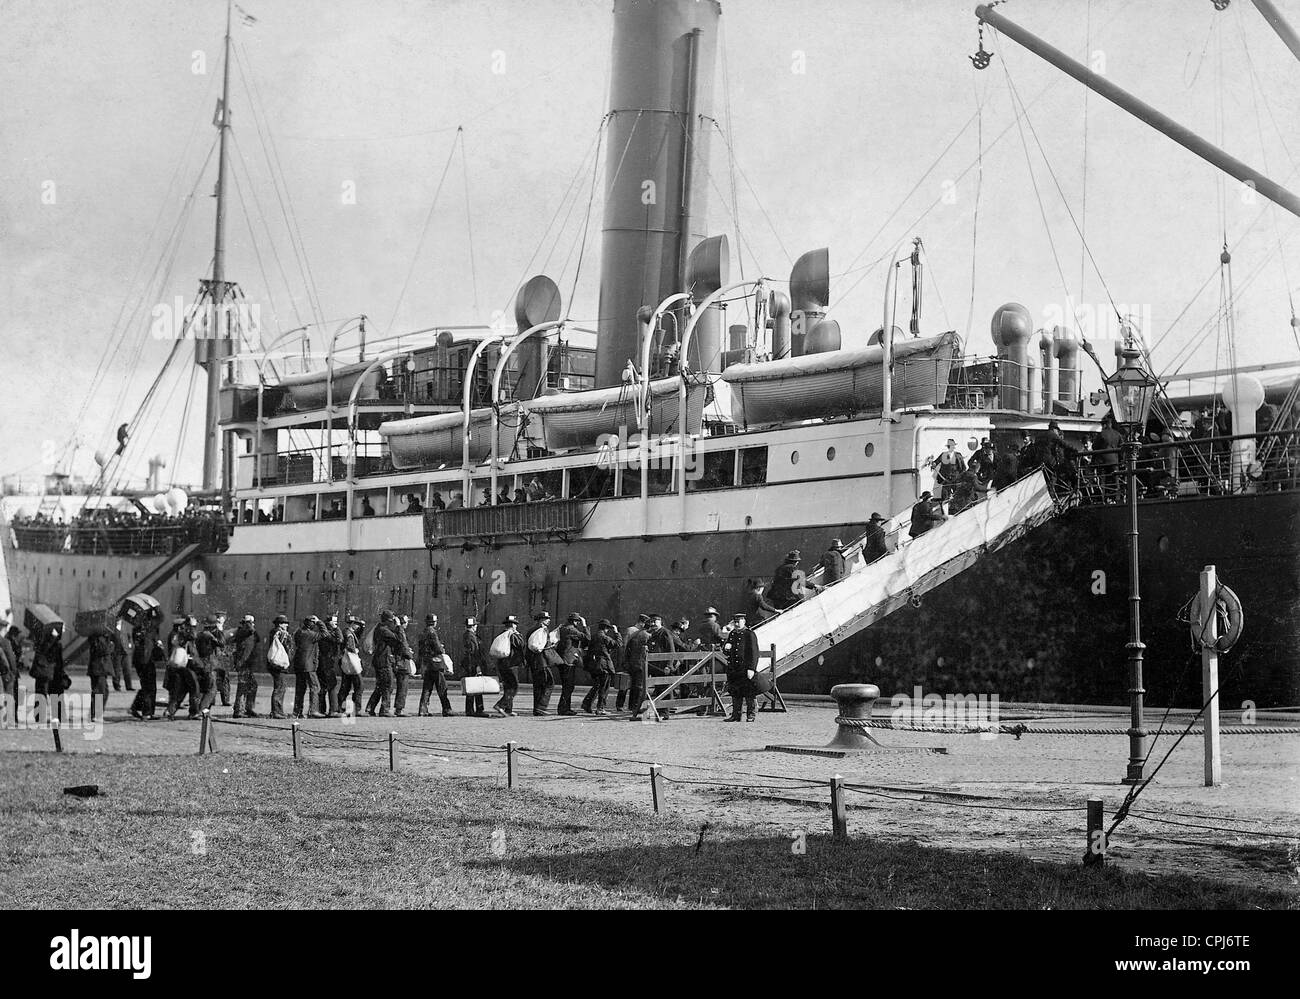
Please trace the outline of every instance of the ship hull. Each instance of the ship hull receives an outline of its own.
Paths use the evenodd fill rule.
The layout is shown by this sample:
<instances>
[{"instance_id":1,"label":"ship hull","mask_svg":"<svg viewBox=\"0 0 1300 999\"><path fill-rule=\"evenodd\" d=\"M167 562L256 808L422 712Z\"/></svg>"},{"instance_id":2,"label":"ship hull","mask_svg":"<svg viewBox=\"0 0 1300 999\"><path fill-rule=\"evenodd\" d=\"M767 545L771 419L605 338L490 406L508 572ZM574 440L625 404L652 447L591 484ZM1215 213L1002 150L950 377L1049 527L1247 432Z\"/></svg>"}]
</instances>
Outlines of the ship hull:
<instances>
[{"instance_id":1,"label":"ship hull","mask_svg":"<svg viewBox=\"0 0 1300 999\"><path fill-rule=\"evenodd\" d=\"M576 609L592 621L605 616L625 626L646 610L697 621L702 608L713 604L726 614L741 608L746 577L768 578L787 550L798 547L810 569L832 538L856 536L862 523L631 539L588 539L423 550L206 555L165 583L156 594L166 611L254 613L262 623L281 612L295 619L335 609L373 619L386 606L419 620L432 610L455 645L463 618L472 615L490 622L544 608L558 617ZM1127 702L1128 581L1127 510L1122 505L1074 509L980 561L922 598L786 676L782 687L792 692L826 693L838 681L871 681L888 693L922 688L943 693L997 693L1004 699L1117 704ZM1300 492L1143 502L1140 514L1142 637L1146 645L1144 682L1149 703L1200 706L1200 658L1178 613L1195 592L1201 568L1210 563L1241 598L1247 614L1244 637L1221 661L1223 710L1300 704ZM14 552L5 545L14 610L36 602L48 603L67 618L119 595L116 576L143 578L158 559Z\"/></svg>"}]
</instances>

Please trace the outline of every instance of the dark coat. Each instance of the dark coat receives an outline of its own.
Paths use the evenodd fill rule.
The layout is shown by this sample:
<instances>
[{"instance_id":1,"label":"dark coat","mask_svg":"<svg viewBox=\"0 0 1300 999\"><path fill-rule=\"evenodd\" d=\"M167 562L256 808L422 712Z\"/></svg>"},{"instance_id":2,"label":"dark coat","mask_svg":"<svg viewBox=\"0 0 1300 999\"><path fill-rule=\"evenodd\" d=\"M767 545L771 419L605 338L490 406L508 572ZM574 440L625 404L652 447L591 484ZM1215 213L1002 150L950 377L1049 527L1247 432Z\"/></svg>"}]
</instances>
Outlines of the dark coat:
<instances>
[{"instance_id":1,"label":"dark coat","mask_svg":"<svg viewBox=\"0 0 1300 999\"><path fill-rule=\"evenodd\" d=\"M884 523L880 521L874 521L868 523L862 542L862 554L865 563L869 564L888 554L888 543Z\"/></svg>"},{"instance_id":2,"label":"dark coat","mask_svg":"<svg viewBox=\"0 0 1300 999\"><path fill-rule=\"evenodd\" d=\"M258 655L262 648L262 639L254 629L245 624L241 624L237 629L233 638L235 649L232 666L235 671L252 671L259 661Z\"/></svg>"},{"instance_id":3,"label":"dark coat","mask_svg":"<svg viewBox=\"0 0 1300 999\"><path fill-rule=\"evenodd\" d=\"M487 664L484 649L476 628L467 627L462 636L462 655L460 669L462 675L471 676L481 676Z\"/></svg>"},{"instance_id":4,"label":"dark coat","mask_svg":"<svg viewBox=\"0 0 1300 999\"><path fill-rule=\"evenodd\" d=\"M298 673L315 672L319 664L320 643L321 633L320 628L303 626L299 628L293 636L295 648L291 660L294 671Z\"/></svg>"},{"instance_id":5,"label":"dark coat","mask_svg":"<svg viewBox=\"0 0 1300 999\"><path fill-rule=\"evenodd\" d=\"M435 626L428 625L418 641L418 650L417 662L421 670L442 671L445 667L442 658L445 652L442 642Z\"/></svg>"},{"instance_id":6,"label":"dark coat","mask_svg":"<svg viewBox=\"0 0 1300 999\"><path fill-rule=\"evenodd\" d=\"M19 673L19 663L11 645L6 636L0 638L0 690L7 690Z\"/></svg>"},{"instance_id":7,"label":"dark coat","mask_svg":"<svg viewBox=\"0 0 1300 999\"><path fill-rule=\"evenodd\" d=\"M585 627L571 623L566 623L560 630L557 651L566 664L572 666L580 665L583 660L583 655L591 640L590 631Z\"/></svg>"},{"instance_id":8,"label":"dark coat","mask_svg":"<svg viewBox=\"0 0 1300 999\"><path fill-rule=\"evenodd\" d=\"M829 548L822 558L821 565L824 571L823 582L827 584L833 583L843 578L847 574L845 554L843 548Z\"/></svg>"},{"instance_id":9,"label":"dark coat","mask_svg":"<svg viewBox=\"0 0 1300 999\"><path fill-rule=\"evenodd\" d=\"M783 562L776 571L767 597L776 608L786 609L800 602L805 597L805 573L793 562Z\"/></svg>"},{"instance_id":10,"label":"dark coat","mask_svg":"<svg viewBox=\"0 0 1300 999\"><path fill-rule=\"evenodd\" d=\"M289 660L289 665L284 671L292 669L295 658L295 644L293 635L286 629L282 632L274 628L268 636L266 643L266 650L268 657L266 661L268 671L274 673L283 672L280 668L270 663L269 654L273 641L278 633L279 639L284 648Z\"/></svg>"},{"instance_id":11,"label":"dark coat","mask_svg":"<svg viewBox=\"0 0 1300 999\"><path fill-rule=\"evenodd\" d=\"M119 644L117 638L106 635L95 635L90 638L88 645L88 664L87 675L91 677L107 677L112 675L112 666L114 653Z\"/></svg>"},{"instance_id":12,"label":"dark coat","mask_svg":"<svg viewBox=\"0 0 1300 999\"><path fill-rule=\"evenodd\" d=\"M319 647L319 663L321 668L337 670L342 661L345 640L341 628L337 625L332 626L326 625L320 636Z\"/></svg>"},{"instance_id":13,"label":"dark coat","mask_svg":"<svg viewBox=\"0 0 1300 999\"><path fill-rule=\"evenodd\" d=\"M696 635L699 640L701 649L715 649L720 648L724 640L722 629L716 620L705 620L697 626Z\"/></svg>"},{"instance_id":14,"label":"dark coat","mask_svg":"<svg viewBox=\"0 0 1300 999\"><path fill-rule=\"evenodd\" d=\"M616 671L614 658L618 649L618 636L615 629L603 630L598 628L591 637L586 656L586 668L593 677Z\"/></svg>"},{"instance_id":15,"label":"dark coat","mask_svg":"<svg viewBox=\"0 0 1300 999\"><path fill-rule=\"evenodd\" d=\"M759 623L768 619L778 613L778 608L772 605L765 596L762 587L758 586L748 591L746 611L748 620Z\"/></svg>"},{"instance_id":16,"label":"dark coat","mask_svg":"<svg viewBox=\"0 0 1300 999\"><path fill-rule=\"evenodd\" d=\"M739 696L753 696L757 693L753 682L748 676L748 672L758 668L759 656L759 648L757 636L749 627L733 629L726 637L723 647L723 651L727 661L727 685L729 693Z\"/></svg>"},{"instance_id":17,"label":"dark coat","mask_svg":"<svg viewBox=\"0 0 1300 999\"><path fill-rule=\"evenodd\" d=\"M398 623L381 621L375 628L373 636L374 652L372 658L372 664L377 670L381 667L393 668L399 659L413 658L413 653L408 644L404 632Z\"/></svg>"}]
</instances>

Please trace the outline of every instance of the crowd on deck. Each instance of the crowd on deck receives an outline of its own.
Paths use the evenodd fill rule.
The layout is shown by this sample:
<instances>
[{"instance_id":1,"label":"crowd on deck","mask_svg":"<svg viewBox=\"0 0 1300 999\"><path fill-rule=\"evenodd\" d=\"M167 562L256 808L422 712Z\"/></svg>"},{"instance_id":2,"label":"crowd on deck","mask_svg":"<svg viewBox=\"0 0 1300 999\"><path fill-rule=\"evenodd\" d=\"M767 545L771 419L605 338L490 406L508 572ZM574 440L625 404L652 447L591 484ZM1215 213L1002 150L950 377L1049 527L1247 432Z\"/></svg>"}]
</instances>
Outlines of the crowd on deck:
<instances>
[{"instance_id":1,"label":"crowd on deck","mask_svg":"<svg viewBox=\"0 0 1300 999\"><path fill-rule=\"evenodd\" d=\"M223 551L228 545L228 531L219 511L192 510L170 515L112 508L83 509L65 520L61 514L48 515L40 511L36 515L16 514L10 521L17 547L26 550L50 552L63 551L84 554L138 555L168 554L190 543L199 543L205 551Z\"/></svg>"}]
</instances>

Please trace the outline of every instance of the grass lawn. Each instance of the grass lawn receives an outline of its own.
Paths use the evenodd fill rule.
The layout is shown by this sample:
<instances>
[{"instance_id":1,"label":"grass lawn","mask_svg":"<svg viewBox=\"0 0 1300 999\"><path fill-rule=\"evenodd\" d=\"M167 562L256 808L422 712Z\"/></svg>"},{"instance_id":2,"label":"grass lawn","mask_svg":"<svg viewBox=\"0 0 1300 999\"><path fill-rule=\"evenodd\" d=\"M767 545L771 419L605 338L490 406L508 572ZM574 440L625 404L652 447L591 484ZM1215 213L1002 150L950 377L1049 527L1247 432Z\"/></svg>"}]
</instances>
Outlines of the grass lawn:
<instances>
[{"instance_id":1,"label":"grass lawn","mask_svg":"<svg viewBox=\"0 0 1300 999\"><path fill-rule=\"evenodd\" d=\"M91 908L571 907L908 908L1295 908L1296 892L1269 892L1181 876L1156 881L1119 870L1036 863L1012 854L979 853L810 834L802 856L779 830L722 825L700 828L644 810L538 794L481 781L441 780L253 755L127 757L0 754L0 904L6 907ZM99 783L101 796L83 800L63 793L65 786Z\"/></svg>"}]
</instances>

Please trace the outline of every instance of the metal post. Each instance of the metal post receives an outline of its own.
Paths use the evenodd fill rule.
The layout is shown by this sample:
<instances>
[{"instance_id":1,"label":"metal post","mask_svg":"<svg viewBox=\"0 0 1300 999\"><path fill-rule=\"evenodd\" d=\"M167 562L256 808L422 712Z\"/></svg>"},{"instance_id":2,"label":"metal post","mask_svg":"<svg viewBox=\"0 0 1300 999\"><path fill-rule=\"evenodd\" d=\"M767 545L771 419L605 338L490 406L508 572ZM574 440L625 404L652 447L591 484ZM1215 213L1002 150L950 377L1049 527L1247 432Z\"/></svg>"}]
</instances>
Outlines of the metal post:
<instances>
[{"instance_id":1,"label":"metal post","mask_svg":"<svg viewBox=\"0 0 1300 999\"><path fill-rule=\"evenodd\" d=\"M1141 640L1140 611L1137 485L1137 459L1140 446L1135 432L1126 443L1128 483L1128 501L1130 516L1129 544L1130 596L1130 639L1127 645L1130 679L1129 691L1131 713L1129 733L1130 756L1126 775L1122 782L1126 784L1142 783L1146 755L1144 723L1143 652L1145 647Z\"/></svg>"},{"instance_id":2,"label":"metal post","mask_svg":"<svg viewBox=\"0 0 1300 999\"><path fill-rule=\"evenodd\" d=\"M389 747L389 758L390 772L394 772L397 770L398 758L398 750L397 733L391 730L388 737Z\"/></svg>"},{"instance_id":3,"label":"metal post","mask_svg":"<svg viewBox=\"0 0 1300 999\"><path fill-rule=\"evenodd\" d=\"M1087 802L1086 839L1083 861L1084 866L1104 866L1106 857L1106 844L1104 828L1104 806L1101 798L1089 798Z\"/></svg>"},{"instance_id":4,"label":"metal post","mask_svg":"<svg viewBox=\"0 0 1300 999\"><path fill-rule=\"evenodd\" d=\"M658 763L650 765L650 776L653 806L654 811L657 815L661 809L661 767Z\"/></svg>"},{"instance_id":5,"label":"metal post","mask_svg":"<svg viewBox=\"0 0 1300 999\"><path fill-rule=\"evenodd\" d=\"M203 755L208 752L210 733L211 718L209 709L204 709L201 715L201 730L198 754Z\"/></svg>"},{"instance_id":6,"label":"metal post","mask_svg":"<svg viewBox=\"0 0 1300 999\"><path fill-rule=\"evenodd\" d=\"M506 743L507 759L507 783L508 789L513 789L514 785L514 775L515 771L514 762L514 754L518 744L512 740Z\"/></svg>"},{"instance_id":7,"label":"metal post","mask_svg":"<svg viewBox=\"0 0 1300 999\"><path fill-rule=\"evenodd\" d=\"M1221 785L1221 756L1218 688L1219 684L1217 640L1219 636L1216 600L1218 586L1216 566L1207 564L1200 575L1200 603L1206 618L1198 624L1202 647L1202 699L1206 705L1203 716L1204 728L1204 786L1211 787Z\"/></svg>"},{"instance_id":8,"label":"metal post","mask_svg":"<svg viewBox=\"0 0 1300 999\"><path fill-rule=\"evenodd\" d=\"M834 838L847 838L847 820L843 788L843 777L837 773L831 780L831 801L833 832Z\"/></svg>"},{"instance_id":9,"label":"metal post","mask_svg":"<svg viewBox=\"0 0 1300 999\"><path fill-rule=\"evenodd\" d=\"M291 731L293 758L297 760L301 759L301 748L299 723L295 721L291 725Z\"/></svg>"}]
</instances>

